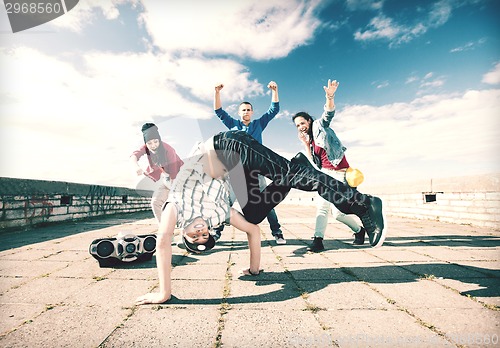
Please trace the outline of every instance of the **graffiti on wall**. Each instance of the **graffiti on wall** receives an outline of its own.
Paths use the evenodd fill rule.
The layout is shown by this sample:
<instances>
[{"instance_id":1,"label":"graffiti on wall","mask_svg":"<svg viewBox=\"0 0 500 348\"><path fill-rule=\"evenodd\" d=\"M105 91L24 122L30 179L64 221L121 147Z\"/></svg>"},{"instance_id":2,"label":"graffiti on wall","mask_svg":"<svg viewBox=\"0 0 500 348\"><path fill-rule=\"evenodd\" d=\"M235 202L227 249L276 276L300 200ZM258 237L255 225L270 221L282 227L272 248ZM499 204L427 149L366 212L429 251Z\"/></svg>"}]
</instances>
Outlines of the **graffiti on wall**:
<instances>
[{"instance_id":1,"label":"graffiti on wall","mask_svg":"<svg viewBox=\"0 0 500 348\"><path fill-rule=\"evenodd\" d=\"M117 192L116 188L112 187L108 187L93 185L91 185L88 192L85 197L85 202L90 208L91 212L97 213L111 209L113 204L112 200L112 196L116 196Z\"/></svg>"},{"instance_id":2,"label":"graffiti on wall","mask_svg":"<svg viewBox=\"0 0 500 348\"><path fill-rule=\"evenodd\" d=\"M38 218L42 218L43 222L49 219L53 212L53 203L49 201L49 197L45 195L45 196L36 197L32 197L28 199L24 202L24 217L27 223L30 223L33 219Z\"/></svg>"},{"instance_id":3,"label":"graffiti on wall","mask_svg":"<svg viewBox=\"0 0 500 348\"><path fill-rule=\"evenodd\" d=\"M2 197L0 197L0 221L4 221L6 218L6 204L4 202L4 198Z\"/></svg>"}]
</instances>

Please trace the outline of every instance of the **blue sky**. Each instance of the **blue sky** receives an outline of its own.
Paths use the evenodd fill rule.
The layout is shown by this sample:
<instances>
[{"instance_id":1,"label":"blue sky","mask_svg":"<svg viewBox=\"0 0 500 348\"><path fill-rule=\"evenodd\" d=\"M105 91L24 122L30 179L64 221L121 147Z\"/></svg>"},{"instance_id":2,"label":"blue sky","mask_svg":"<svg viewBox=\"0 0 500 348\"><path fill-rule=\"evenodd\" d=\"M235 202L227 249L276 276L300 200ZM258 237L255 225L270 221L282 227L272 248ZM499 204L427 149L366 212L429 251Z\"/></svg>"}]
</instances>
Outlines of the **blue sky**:
<instances>
[{"instance_id":1,"label":"blue sky","mask_svg":"<svg viewBox=\"0 0 500 348\"><path fill-rule=\"evenodd\" d=\"M81 0L73 10L49 23L13 34L4 7L0 8L0 28L1 176L133 187L137 179L128 160L130 153L142 144L141 125L146 122L157 122L164 140L174 146L182 157L187 155L194 143L225 129L213 112L213 91L216 84L225 83L221 96L223 107L237 118L236 107L244 99L253 103L256 118L267 110L271 97L265 85L272 80L278 82L281 111L264 132L264 144L288 159L302 149L290 116L299 111L306 111L319 118L324 102L323 87L330 78L341 82L336 97L337 114L331 125L348 149L346 154L349 163L365 172L365 187L394 182L499 172L500 127L500 2L492 0L373 1L357 0L302 1L297 0L241 1Z\"/></svg>"}]
</instances>

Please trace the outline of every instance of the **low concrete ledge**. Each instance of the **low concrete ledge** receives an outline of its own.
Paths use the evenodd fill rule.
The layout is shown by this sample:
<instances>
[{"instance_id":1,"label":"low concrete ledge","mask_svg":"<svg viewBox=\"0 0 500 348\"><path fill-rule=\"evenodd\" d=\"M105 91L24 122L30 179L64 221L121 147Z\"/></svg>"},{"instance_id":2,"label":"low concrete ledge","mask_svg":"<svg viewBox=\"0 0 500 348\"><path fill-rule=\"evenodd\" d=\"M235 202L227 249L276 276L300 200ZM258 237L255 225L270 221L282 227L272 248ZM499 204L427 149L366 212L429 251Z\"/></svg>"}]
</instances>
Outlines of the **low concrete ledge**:
<instances>
[{"instance_id":1,"label":"low concrete ledge","mask_svg":"<svg viewBox=\"0 0 500 348\"><path fill-rule=\"evenodd\" d=\"M408 218L431 220L493 228L500 229L500 172L493 174L447 178L431 179L380 186L363 184L360 188L361 192L379 196L384 202L384 210L386 215ZM316 205L319 197L316 193L303 192L296 190L292 190L284 202L295 205Z\"/></svg>"},{"instance_id":2,"label":"low concrete ledge","mask_svg":"<svg viewBox=\"0 0 500 348\"><path fill-rule=\"evenodd\" d=\"M152 193L148 191L139 191L127 188L52 181L20 179L0 177L0 230L25 229L40 225L64 221L70 221L106 215L137 212L150 210L150 198Z\"/></svg>"}]
</instances>

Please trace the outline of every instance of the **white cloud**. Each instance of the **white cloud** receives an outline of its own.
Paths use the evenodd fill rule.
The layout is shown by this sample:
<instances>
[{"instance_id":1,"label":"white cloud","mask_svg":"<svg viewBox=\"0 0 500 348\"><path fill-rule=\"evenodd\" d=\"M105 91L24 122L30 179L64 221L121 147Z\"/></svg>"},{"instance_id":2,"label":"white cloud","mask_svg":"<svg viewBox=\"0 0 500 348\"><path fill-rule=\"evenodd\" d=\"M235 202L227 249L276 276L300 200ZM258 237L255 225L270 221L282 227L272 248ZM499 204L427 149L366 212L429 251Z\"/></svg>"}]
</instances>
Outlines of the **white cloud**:
<instances>
[{"instance_id":1,"label":"white cloud","mask_svg":"<svg viewBox=\"0 0 500 348\"><path fill-rule=\"evenodd\" d=\"M472 42L468 42L462 46L451 49L450 52L452 53L464 51L470 50L474 48L474 43Z\"/></svg>"},{"instance_id":2,"label":"white cloud","mask_svg":"<svg viewBox=\"0 0 500 348\"><path fill-rule=\"evenodd\" d=\"M384 88L389 86L389 82L388 81L384 81L382 82L378 84L377 84L376 88L379 89Z\"/></svg>"},{"instance_id":3,"label":"white cloud","mask_svg":"<svg viewBox=\"0 0 500 348\"><path fill-rule=\"evenodd\" d=\"M420 95L428 94L445 85L446 79L444 76L435 77L433 72L426 73L422 78L416 75L412 75L406 79L405 84L409 84L419 82L419 89L417 94Z\"/></svg>"},{"instance_id":4,"label":"white cloud","mask_svg":"<svg viewBox=\"0 0 500 348\"><path fill-rule=\"evenodd\" d=\"M320 0L255 2L247 0L229 3L225 1L169 2L129 0L91 0L80 3L67 14L48 24L80 33L102 14L108 20L116 20L119 16L119 5L127 3L145 10L140 19L151 35L150 51L145 53L117 53L93 51L82 52L80 57L62 52L52 55L19 44L0 49L0 93L2 100L1 157L2 161L1 175L29 178L117 185L130 185L128 158L131 151L143 143L139 129L142 123L154 121L159 125L162 137L177 148L190 147L202 134L197 120L213 117L212 102L214 85L224 82L223 105L230 109L237 100L265 95L267 81L256 81L245 66L229 58L206 58L212 54L225 54L256 59L267 59L285 56L293 49L308 42L321 22L313 16ZM10 151L12 143L16 143L16 151ZM18 142L27 137L33 141Z\"/></svg>"},{"instance_id":5,"label":"white cloud","mask_svg":"<svg viewBox=\"0 0 500 348\"><path fill-rule=\"evenodd\" d=\"M244 95L263 95L263 86L258 82L249 78L244 66L228 60L210 60L191 58L172 60L167 54L137 53L114 54L98 52L88 53L81 57L82 65L66 60L49 56L31 48L21 47L14 49L0 49L0 94L2 98L2 128L0 157L2 161L2 175L30 178L84 182L129 185L127 159L134 146L141 144L140 125L145 122L163 122L166 136L171 144L184 144L186 139L196 138L188 141L191 146L201 133L196 119L205 119L213 117L212 102L213 88L222 78L227 86L224 90L224 100L230 102ZM122 173L119 182L107 182L117 176L116 172ZM11 151L9 144L16 143L16 151ZM27 137L33 140L28 142L16 141ZM33 162L37 164L36 171L31 170ZM177 129L180 122L186 129Z\"/></svg>"},{"instance_id":6,"label":"white cloud","mask_svg":"<svg viewBox=\"0 0 500 348\"><path fill-rule=\"evenodd\" d=\"M485 37L474 42L468 42L461 46L454 48L450 50L450 53L462 52L463 51L473 50L477 47L485 43L486 41Z\"/></svg>"},{"instance_id":7,"label":"white cloud","mask_svg":"<svg viewBox=\"0 0 500 348\"><path fill-rule=\"evenodd\" d=\"M497 63L494 68L483 76L482 81L484 83L493 85L500 84L500 63Z\"/></svg>"},{"instance_id":8,"label":"white cloud","mask_svg":"<svg viewBox=\"0 0 500 348\"><path fill-rule=\"evenodd\" d=\"M381 12L371 19L365 29L358 29L354 34L355 40L367 42L378 40L388 41L390 46L395 46L412 41L414 39L424 34L431 28L435 28L440 26L447 22L451 14L453 9L452 5L457 6L461 6L461 4L447 0L441 0L436 3L431 5L427 12L427 15L420 18L413 24L399 24L394 20ZM417 8L414 13L417 14Z\"/></svg>"},{"instance_id":9,"label":"white cloud","mask_svg":"<svg viewBox=\"0 0 500 348\"><path fill-rule=\"evenodd\" d=\"M440 87L444 85L445 81L444 79L435 79L435 80L423 82L420 86L422 88L433 88Z\"/></svg>"},{"instance_id":10,"label":"white cloud","mask_svg":"<svg viewBox=\"0 0 500 348\"><path fill-rule=\"evenodd\" d=\"M500 149L500 89L479 91L471 90L459 95L430 95L416 99L409 103L396 103L378 107L366 105L353 105L340 110L332 126L348 146L347 158L350 164L363 170L370 184L386 183L398 179L413 179L464 175L498 171L499 165L495 159Z\"/></svg>"},{"instance_id":11,"label":"white cloud","mask_svg":"<svg viewBox=\"0 0 500 348\"><path fill-rule=\"evenodd\" d=\"M427 25L431 27L438 27L446 23L451 15L453 9L452 4L457 2L450 0L441 0L432 5L428 15Z\"/></svg>"},{"instance_id":12,"label":"white cloud","mask_svg":"<svg viewBox=\"0 0 500 348\"><path fill-rule=\"evenodd\" d=\"M419 80L419 78L415 76L411 76L406 79L405 84L410 84Z\"/></svg>"},{"instance_id":13,"label":"white cloud","mask_svg":"<svg viewBox=\"0 0 500 348\"><path fill-rule=\"evenodd\" d=\"M153 0L144 0L145 13L142 18L146 27L153 39L155 45L167 52L201 52L206 55L214 54L231 55L242 57L248 57L259 60L283 57L297 47L305 44L312 39L314 32L321 22L314 16L316 8L321 4L319 0L300 1L292 0L284 2L279 0L263 1L256 2L251 0L233 1L229 2L224 0L202 1L165 2ZM185 17L188 12L189 18Z\"/></svg>"},{"instance_id":14,"label":"white cloud","mask_svg":"<svg viewBox=\"0 0 500 348\"><path fill-rule=\"evenodd\" d=\"M96 18L98 11L107 19L112 20L116 19L119 15L118 5L129 3L136 7L140 2L140 0L86 0L84 1L79 1L77 5L63 16L57 18L49 23L58 28L64 28L75 32L79 32L86 26L90 25Z\"/></svg>"},{"instance_id":15,"label":"white cloud","mask_svg":"<svg viewBox=\"0 0 500 348\"><path fill-rule=\"evenodd\" d=\"M383 6L384 0L375 1L371 0L346 0L346 8L351 11L364 10L380 10Z\"/></svg>"},{"instance_id":16,"label":"white cloud","mask_svg":"<svg viewBox=\"0 0 500 348\"><path fill-rule=\"evenodd\" d=\"M392 20L384 16L377 16L371 20L368 26L368 29L363 32L359 30L355 32L354 36L356 40L363 41L368 41L380 39L385 39L392 40L401 34L402 28L394 24Z\"/></svg>"}]
</instances>

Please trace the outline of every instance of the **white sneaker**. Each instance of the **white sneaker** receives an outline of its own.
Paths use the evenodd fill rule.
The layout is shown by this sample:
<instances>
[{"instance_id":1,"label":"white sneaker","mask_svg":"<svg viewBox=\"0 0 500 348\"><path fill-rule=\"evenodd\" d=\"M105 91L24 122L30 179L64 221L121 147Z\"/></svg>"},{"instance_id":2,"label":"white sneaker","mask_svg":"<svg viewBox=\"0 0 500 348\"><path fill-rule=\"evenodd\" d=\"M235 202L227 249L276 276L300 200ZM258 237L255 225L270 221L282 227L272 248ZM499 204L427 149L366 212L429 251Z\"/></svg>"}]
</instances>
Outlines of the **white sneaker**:
<instances>
[{"instance_id":1,"label":"white sneaker","mask_svg":"<svg viewBox=\"0 0 500 348\"><path fill-rule=\"evenodd\" d=\"M274 236L275 240L278 245L282 245L286 244L286 240L284 239L283 234L278 234Z\"/></svg>"}]
</instances>

